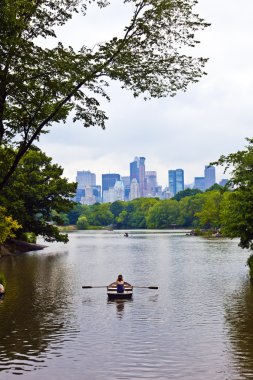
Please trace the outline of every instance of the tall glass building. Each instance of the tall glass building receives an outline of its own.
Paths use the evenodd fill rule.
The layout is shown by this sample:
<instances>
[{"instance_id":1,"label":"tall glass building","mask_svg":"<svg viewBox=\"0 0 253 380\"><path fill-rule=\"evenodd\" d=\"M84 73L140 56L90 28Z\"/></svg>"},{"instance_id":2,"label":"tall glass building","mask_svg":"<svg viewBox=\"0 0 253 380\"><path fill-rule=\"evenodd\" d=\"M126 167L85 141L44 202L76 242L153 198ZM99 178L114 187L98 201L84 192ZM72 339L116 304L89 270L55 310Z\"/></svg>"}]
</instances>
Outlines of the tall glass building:
<instances>
[{"instance_id":1,"label":"tall glass building","mask_svg":"<svg viewBox=\"0 0 253 380\"><path fill-rule=\"evenodd\" d=\"M172 197L176 195L179 191L183 191L184 189L184 170L182 169L178 169L174 170L169 170L168 173L168 180L169 190Z\"/></svg>"},{"instance_id":2,"label":"tall glass building","mask_svg":"<svg viewBox=\"0 0 253 380\"><path fill-rule=\"evenodd\" d=\"M194 183L193 187L194 189L198 189L204 192L205 190L205 177L195 177L194 179Z\"/></svg>"},{"instance_id":3,"label":"tall glass building","mask_svg":"<svg viewBox=\"0 0 253 380\"><path fill-rule=\"evenodd\" d=\"M130 163L130 183L132 183L133 179L137 179L136 180L139 185L140 198L145 196L145 157L135 157L134 161Z\"/></svg>"},{"instance_id":4,"label":"tall glass building","mask_svg":"<svg viewBox=\"0 0 253 380\"><path fill-rule=\"evenodd\" d=\"M205 168L204 172L205 182L205 190L209 189L209 188L215 184L216 180L215 172L215 168L214 166L210 166L206 165Z\"/></svg>"},{"instance_id":5,"label":"tall glass building","mask_svg":"<svg viewBox=\"0 0 253 380\"><path fill-rule=\"evenodd\" d=\"M102 174L102 193L103 195L104 191L108 191L110 187L111 188L114 188L116 181L120 181L120 175L118 174L112 173L108 173L110 174Z\"/></svg>"}]
</instances>

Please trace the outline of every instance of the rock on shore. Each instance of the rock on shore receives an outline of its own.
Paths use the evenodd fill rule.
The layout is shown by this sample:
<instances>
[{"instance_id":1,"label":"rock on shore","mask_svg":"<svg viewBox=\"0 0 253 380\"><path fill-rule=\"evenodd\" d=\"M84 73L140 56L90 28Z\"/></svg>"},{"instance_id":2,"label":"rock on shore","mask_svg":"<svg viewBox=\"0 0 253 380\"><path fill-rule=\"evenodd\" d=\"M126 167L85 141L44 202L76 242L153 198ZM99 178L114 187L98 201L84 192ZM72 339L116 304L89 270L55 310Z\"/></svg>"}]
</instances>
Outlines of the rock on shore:
<instances>
[{"instance_id":1,"label":"rock on shore","mask_svg":"<svg viewBox=\"0 0 253 380\"><path fill-rule=\"evenodd\" d=\"M8 256L14 254L19 254L31 251L40 250L44 249L47 246L33 243L30 243L13 239L2 245L0 245L0 257L3 256Z\"/></svg>"}]
</instances>

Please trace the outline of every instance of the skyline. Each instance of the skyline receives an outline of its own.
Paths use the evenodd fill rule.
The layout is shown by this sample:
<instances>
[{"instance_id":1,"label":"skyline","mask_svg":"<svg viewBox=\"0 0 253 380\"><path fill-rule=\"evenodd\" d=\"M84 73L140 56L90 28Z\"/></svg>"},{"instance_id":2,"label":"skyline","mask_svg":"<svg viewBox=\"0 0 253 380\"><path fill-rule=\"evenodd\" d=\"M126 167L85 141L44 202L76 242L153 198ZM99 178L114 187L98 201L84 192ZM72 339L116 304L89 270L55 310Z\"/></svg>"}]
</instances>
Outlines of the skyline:
<instances>
[{"instance_id":1,"label":"skyline","mask_svg":"<svg viewBox=\"0 0 253 380\"><path fill-rule=\"evenodd\" d=\"M192 54L210 58L206 68L207 75L194 85L190 85L185 93L179 92L174 98L156 99L146 102L141 98L134 99L131 93L121 89L119 83L112 83L110 91L111 102L103 105L109 117L105 131L95 127L86 129L69 121L64 125L59 124L52 126L49 134L41 136L39 145L53 160L64 168L64 175L73 181L77 170L90 170L97 173L99 179L104 172L120 172L123 176L128 174L128 161L137 154L148 158L147 169L157 171L159 184L163 186L167 183L167 169L183 168L185 172L185 183L191 183L194 176L202 175L204 166L224 155L243 149L246 144L245 137L251 137L252 104L253 98L251 90L253 80L251 40L253 29L250 17L253 11L253 3L249 0L245 0L244 7L239 7L237 1L232 0L221 2L217 0L201 0L196 8L197 13L212 25L197 35L201 42L197 48L193 49ZM103 11L92 8L84 23L77 17L72 20L61 35L61 39L75 48L80 44L83 35L89 35L91 45L108 37L113 30L125 23L126 14L122 12L118 4L114 3ZM222 168L216 168L218 182L224 176ZM93 33L85 33L89 26ZM103 16L104 12L109 15L109 19ZM96 21L96 28L94 28L94 16Z\"/></svg>"},{"instance_id":2,"label":"skyline","mask_svg":"<svg viewBox=\"0 0 253 380\"><path fill-rule=\"evenodd\" d=\"M98 181L98 178L97 173L92 171L88 168L84 168L76 171L76 176L75 178L77 179L79 174L83 172L85 172L90 173L90 177L91 176L95 175L95 184L102 187L102 178L104 175L111 174L119 175L122 180L122 177L129 177L130 179L130 164L133 163L129 161L128 166L129 164L129 170L127 174L123 174L117 170L113 171L107 171L109 172L102 171L101 178L100 176ZM171 168L167 170L167 182L165 185L161 184L157 179L157 184L158 186L162 186L162 188L169 187L169 172L179 170L179 171L183 171L182 178L185 176L185 172L184 168ZM203 171L201 175L198 173L193 177L191 182L185 182L184 179L183 179L184 185L185 186L194 185L194 179L197 178L204 178L206 175L206 169L208 165L204 165ZM217 167L212 166L210 167L214 169L214 175L216 178L216 182L218 185L220 181L224 179L229 179L225 175L221 178L217 178ZM152 170L147 166L145 161L145 173L154 172L157 174L157 178L158 178L158 174L154 167ZM83 186L79 186L80 189Z\"/></svg>"}]
</instances>

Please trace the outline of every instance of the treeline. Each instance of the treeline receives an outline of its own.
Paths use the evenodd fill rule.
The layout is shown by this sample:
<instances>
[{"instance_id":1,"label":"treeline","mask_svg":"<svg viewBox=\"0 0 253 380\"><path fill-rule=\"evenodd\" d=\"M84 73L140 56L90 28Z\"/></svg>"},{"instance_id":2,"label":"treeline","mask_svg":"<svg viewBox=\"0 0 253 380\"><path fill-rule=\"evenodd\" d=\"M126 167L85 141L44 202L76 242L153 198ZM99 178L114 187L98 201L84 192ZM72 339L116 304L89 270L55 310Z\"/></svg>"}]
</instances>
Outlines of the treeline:
<instances>
[{"instance_id":1,"label":"treeline","mask_svg":"<svg viewBox=\"0 0 253 380\"><path fill-rule=\"evenodd\" d=\"M186 190L179 193L175 198L166 200L160 200L156 198L140 198L127 202L119 201L101 204L97 203L91 206L76 204L73 209L67 214L60 214L65 225L76 225L80 229L87 229L96 226L104 227L110 225L118 229L137 228L146 229L164 229L173 227L217 229L222 227L226 217L228 209L229 196L231 192L220 186L217 185L205 192Z\"/></svg>"}]
</instances>

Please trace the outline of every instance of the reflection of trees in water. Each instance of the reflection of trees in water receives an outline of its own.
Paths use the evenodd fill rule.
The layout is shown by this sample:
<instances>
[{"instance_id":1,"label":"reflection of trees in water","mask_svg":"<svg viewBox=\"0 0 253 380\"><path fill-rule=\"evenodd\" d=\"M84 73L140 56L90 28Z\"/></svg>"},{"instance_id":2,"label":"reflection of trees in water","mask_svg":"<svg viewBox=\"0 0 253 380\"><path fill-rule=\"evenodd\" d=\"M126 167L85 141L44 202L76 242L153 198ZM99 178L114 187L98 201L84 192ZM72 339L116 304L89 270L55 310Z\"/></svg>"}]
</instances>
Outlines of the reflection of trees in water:
<instances>
[{"instance_id":1,"label":"reflection of trees in water","mask_svg":"<svg viewBox=\"0 0 253 380\"><path fill-rule=\"evenodd\" d=\"M43 256L39 257L33 256L25 255L21 257L13 257L2 260L0 265L6 276L7 284L7 292L4 300L0 305L0 371L6 370L20 373L24 370L32 370L41 366L46 357L45 351L50 350L50 344L54 343L54 351L59 343L64 339L64 333L72 328L67 323L69 318L67 304L71 294L71 280L69 273L61 264L61 258L58 256Z\"/></svg>"},{"instance_id":2,"label":"reflection of trees in water","mask_svg":"<svg viewBox=\"0 0 253 380\"><path fill-rule=\"evenodd\" d=\"M231 343L233 360L236 368L239 372L240 379L246 379L253 378L253 284L251 284L247 281L242 288L231 297L225 308L226 312L226 329Z\"/></svg>"}]
</instances>

